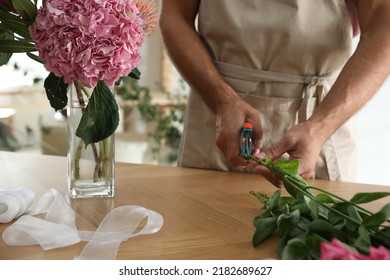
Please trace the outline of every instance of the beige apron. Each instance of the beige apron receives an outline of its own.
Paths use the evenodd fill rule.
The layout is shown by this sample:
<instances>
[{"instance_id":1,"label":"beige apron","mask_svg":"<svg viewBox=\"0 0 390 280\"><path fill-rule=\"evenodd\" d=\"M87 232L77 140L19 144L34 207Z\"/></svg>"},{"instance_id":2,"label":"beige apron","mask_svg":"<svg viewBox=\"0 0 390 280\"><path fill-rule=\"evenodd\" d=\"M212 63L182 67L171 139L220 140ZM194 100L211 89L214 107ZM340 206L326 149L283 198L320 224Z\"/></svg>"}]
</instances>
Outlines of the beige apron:
<instances>
[{"instance_id":1,"label":"beige apron","mask_svg":"<svg viewBox=\"0 0 390 280\"><path fill-rule=\"evenodd\" d=\"M236 1L214 0L201 0L199 10L199 33L215 62L216 66L225 80L242 98L259 111L264 131L264 150L278 141L291 126L307 119L332 86L340 70L350 56L352 47L352 28L344 0L252 0ZM196 93L192 92L189 99L179 157L178 166L236 171L227 161L215 143L216 137L216 118ZM355 149L353 120L351 119L335 132L325 143L318 159L314 177L323 179L353 181L355 174Z\"/></svg>"}]
</instances>

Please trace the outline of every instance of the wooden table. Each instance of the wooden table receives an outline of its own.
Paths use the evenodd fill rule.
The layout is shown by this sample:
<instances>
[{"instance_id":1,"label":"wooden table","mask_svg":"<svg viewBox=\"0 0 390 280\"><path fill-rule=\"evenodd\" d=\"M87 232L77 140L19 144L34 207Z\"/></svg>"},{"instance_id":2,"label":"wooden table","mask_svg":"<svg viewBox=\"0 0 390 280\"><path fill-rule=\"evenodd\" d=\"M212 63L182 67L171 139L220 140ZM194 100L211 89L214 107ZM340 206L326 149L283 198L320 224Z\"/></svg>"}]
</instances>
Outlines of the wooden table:
<instances>
[{"instance_id":1,"label":"wooden table","mask_svg":"<svg viewBox=\"0 0 390 280\"><path fill-rule=\"evenodd\" d=\"M252 221L262 205L248 192L254 190L272 194L276 189L258 174L236 173L172 167L116 163L116 193L113 199L86 199L72 200L71 204L77 215L77 229L82 230L96 230L102 219L113 208L124 205L139 205L160 213L164 218L164 224L161 230L154 234L135 237L121 243L116 259L136 259L140 260L153 259L201 259L261 259L278 258L276 250L278 237L271 238L255 249L251 243L254 228ZM37 199L50 188L54 188L63 194L67 193L66 182L67 167L65 157L47 156L31 154L0 152L0 188L10 188L21 187L30 188L37 192ZM0 239L0 259L72 259L80 253L86 243L82 242L68 247L46 251L42 250L40 246L8 246ZM309 183L334 192L345 198L350 198L356 191L389 191L390 187L314 180ZM375 204L370 205L370 209L378 209L390 200L382 199ZM10 224L0 224L0 235L4 230Z\"/></svg>"}]
</instances>

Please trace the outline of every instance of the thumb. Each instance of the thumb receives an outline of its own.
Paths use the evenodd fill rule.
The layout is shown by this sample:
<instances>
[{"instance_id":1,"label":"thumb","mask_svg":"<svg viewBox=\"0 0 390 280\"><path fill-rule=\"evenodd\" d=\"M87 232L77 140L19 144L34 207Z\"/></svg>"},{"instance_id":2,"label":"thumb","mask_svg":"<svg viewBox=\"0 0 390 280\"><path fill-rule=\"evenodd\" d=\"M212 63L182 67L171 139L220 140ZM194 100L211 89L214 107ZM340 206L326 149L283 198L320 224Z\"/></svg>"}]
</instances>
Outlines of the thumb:
<instances>
[{"instance_id":1,"label":"thumb","mask_svg":"<svg viewBox=\"0 0 390 280\"><path fill-rule=\"evenodd\" d=\"M262 148L263 142L262 140L263 136L263 129L261 125L260 121L256 121L254 122L253 123L253 128L252 143L256 149L260 150Z\"/></svg>"},{"instance_id":2,"label":"thumb","mask_svg":"<svg viewBox=\"0 0 390 280\"><path fill-rule=\"evenodd\" d=\"M287 151L285 147L286 147L283 140L282 140L278 142L271 147L260 153L259 156L262 159L266 159L264 158L268 157L272 160L275 160L281 157Z\"/></svg>"}]
</instances>

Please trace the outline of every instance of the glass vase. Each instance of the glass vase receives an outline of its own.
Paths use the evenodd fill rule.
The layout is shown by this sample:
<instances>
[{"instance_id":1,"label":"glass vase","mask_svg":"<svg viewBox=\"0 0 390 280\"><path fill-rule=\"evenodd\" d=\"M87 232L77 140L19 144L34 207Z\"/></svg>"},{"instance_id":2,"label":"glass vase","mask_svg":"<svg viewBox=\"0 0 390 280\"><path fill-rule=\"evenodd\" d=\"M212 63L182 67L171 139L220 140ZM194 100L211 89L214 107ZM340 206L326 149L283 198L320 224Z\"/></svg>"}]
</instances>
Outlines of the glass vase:
<instances>
[{"instance_id":1,"label":"glass vase","mask_svg":"<svg viewBox=\"0 0 390 280\"><path fill-rule=\"evenodd\" d=\"M67 155L68 161L68 187L70 198L114 197L114 180L115 158L115 133L99 142L89 144L86 146L83 140L76 135L76 131L80 122L82 116L88 103L88 98L85 96L80 98L77 93L75 86L69 86L68 95L68 151Z\"/></svg>"}]
</instances>

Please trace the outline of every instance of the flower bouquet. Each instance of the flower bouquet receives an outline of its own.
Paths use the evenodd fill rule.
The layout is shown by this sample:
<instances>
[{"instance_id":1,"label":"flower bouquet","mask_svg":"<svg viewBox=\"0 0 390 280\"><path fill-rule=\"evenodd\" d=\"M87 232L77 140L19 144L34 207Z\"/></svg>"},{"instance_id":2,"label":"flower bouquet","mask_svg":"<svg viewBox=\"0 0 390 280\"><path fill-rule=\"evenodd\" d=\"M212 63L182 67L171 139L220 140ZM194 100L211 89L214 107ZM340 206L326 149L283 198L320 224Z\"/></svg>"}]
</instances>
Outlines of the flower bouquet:
<instances>
[{"instance_id":1,"label":"flower bouquet","mask_svg":"<svg viewBox=\"0 0 390 280\"><path fill-rule=\"evenodd\" d=\"M108 177L113 177L113 165L110 161L113 157L113 139L110 139L119 124L119 110L112 89L125 75L135 79L140 79L140 73L137 68L140 58L139 50L144 41L144 37L153 33L157 25L158 17L156 3L151 0L45 0L39 8L38 0L0 0L0 66L8 62L13 53L24 52L31 58L42 63L50 73L43 83L51 106L56 110L61 110L68 106L68 114L78 111L78 119L69 119L69 133L71 137L69 142L70 176L72 186L84 176L92 177L91 182L104 182ZM89 148L93 162L87 175L83 174L83 161L82 154ZM113 196L113 186L110 186L107 196ZM82 181L82 186L89 182L88 178ZM78 196L75 192L70 196ZM33 52L38 51L38 55Z\"/></svg>"},{"instance_id":2,"label":"flower bouquet","mask_svg":"<svg viewBox=\"0 0 390 280\"><path fill-rule=\"evenodd\" d=\"M281 190L277 190L272 196L258 192L251 192L262 204L259 215L254 218L254 224L256 228L253 238L253 245L257 246L273 234L277 234L282 237L278 248L278 252L282 259L390 259L390 202L376 213L371 213L360 205L390 196L390 192L356 193L349 201L343 198L320 188L308 185L298 174L299 160L286 161L278 160L273 162L269 159L261 160L257 157L241 154L242 158L253 160L271 170L275 175L280 177L289 196L281 196Z\"/></svg>"}]
</instances>

